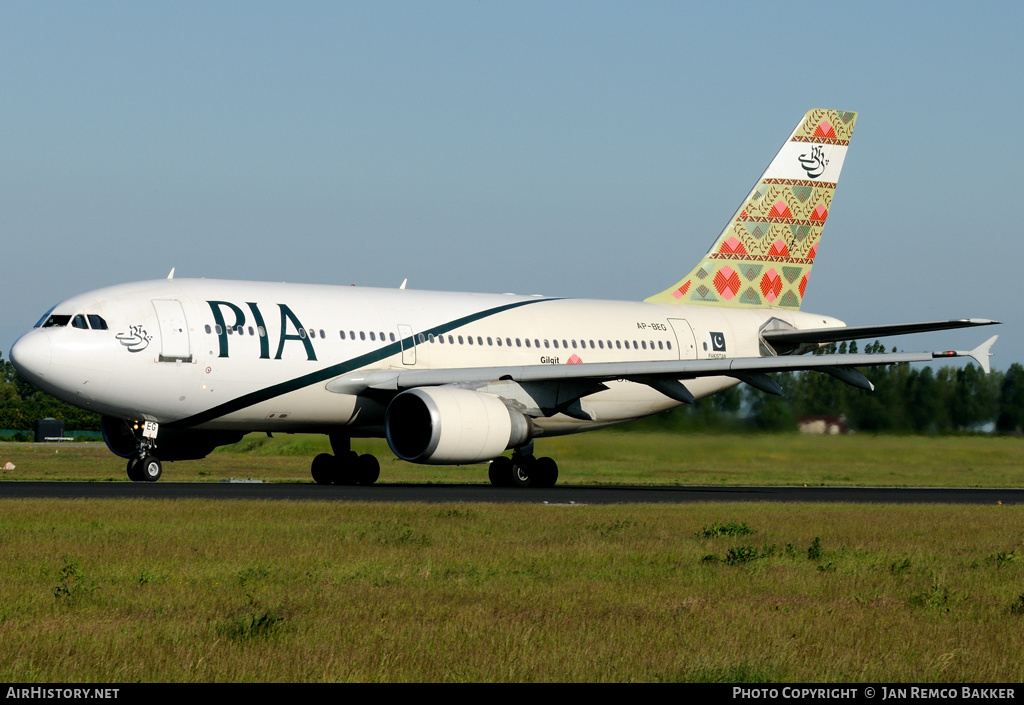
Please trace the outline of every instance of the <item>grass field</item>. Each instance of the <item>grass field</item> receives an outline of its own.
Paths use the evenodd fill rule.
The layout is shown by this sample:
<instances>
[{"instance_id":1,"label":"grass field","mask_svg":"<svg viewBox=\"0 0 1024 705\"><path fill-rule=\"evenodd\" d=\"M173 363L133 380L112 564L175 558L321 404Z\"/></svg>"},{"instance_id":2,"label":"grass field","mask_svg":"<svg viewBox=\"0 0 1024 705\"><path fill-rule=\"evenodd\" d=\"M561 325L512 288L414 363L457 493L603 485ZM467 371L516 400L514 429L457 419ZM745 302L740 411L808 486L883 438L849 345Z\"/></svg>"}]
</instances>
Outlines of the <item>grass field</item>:
<instances>
[{"instance_id":1,"label":"grass field","mask_svg":"<svg viewBox=\"0 0 1024 705\"><path fill-rule=\"evenodd\" d=\"M1019 681L1024 672L1024 509L1020 507L925 507L785 505L589 506L410 505L177 501L18 501L0 502L0 584L0 678L9 682L171 681Z\"/></svg>"},{"instance_id":2,"label":"grass field","mask_svg":"<svg viewBox=\"0 0 1024 705\"><path fill-rule=\"evenodd\" d=\"M553 456L559 464L561 484L674 484L934 486L955 487L1020 487L1024 482L1024 439L1017 437L957 436L920 437L879 435L817 436L792 434L706 435L608 430L536 441L536 454ZM310 481L309 462L315 454L331 451L325 436L280 435L271 439L254 433L236 445L220 449L204 460L165 464L163 481L214 481L229 477L252 477L271 482ZM0 472L0 480L71 480L126 481L125 461L111 454L104 446L76 444L58 446L0 443L0 468L10 460L17 469ZM382 440L353 440L354 450L374 453L381 461L381 482L445 483L487 483L486 464L458 467L412 465L396 459Z\"/></svg>"},{"instance_id":3,"label":"grass field","mask_svg":"<svg viewBox=\"0 0 1024 705\"><path fill-rule=\"evenodd\" d=\"M1020 682L1024 672L1024 507L731 504L588 506L128 500L2 500L0 509L0 677L8 682L261 681L680 681ZM671 436L657 433L604 432L538 443L538 451L559 458L563 482L947 485L1020 486L1021 439L944 437ZM168 464L164 480L205 480L252 475L271 481L308 481L308 457L326 448L313 437L251 438L202 462ZM124 480L122 461L93 446L38 447L3 444L0 461L18 465L1 478ZM485 482L485 468L421 468L393 461L381 452L384 482Z\"/></svg>"}]
</instances>

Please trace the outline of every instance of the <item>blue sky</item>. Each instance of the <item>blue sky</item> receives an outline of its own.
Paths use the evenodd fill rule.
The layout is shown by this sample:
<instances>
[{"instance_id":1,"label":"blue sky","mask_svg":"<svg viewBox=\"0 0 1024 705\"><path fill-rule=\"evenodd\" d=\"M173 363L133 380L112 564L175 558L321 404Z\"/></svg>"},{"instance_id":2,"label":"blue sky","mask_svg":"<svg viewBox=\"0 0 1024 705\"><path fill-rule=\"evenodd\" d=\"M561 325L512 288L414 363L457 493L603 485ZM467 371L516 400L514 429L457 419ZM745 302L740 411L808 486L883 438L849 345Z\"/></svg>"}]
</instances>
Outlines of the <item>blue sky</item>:
<instances>
[{"instance_id":1,"label":"blue sky","mask_svg":"<svg viewBox=\"0 0 1024 705\"><path fill-rule=\"evenodd\" d=\"M177 276L393 286L408 278L410 288L530 293L639 300L676 282L705 252L798 120L812 106L857 110L858 122L803 307L856 325L973 316L1004 320L992 363L999 370L1024 359L1018 288L1024 246L1013 218L1022 185L1021 82L1024 3L613 3L589 2L170 2L5 2L0 8L0 209L5 303L0 314L0 351L59 299L108 284L163 277L176 266ZM902 349L972 348L992 333L974 330L892 340Z\"/></svg>"}]
</instances>

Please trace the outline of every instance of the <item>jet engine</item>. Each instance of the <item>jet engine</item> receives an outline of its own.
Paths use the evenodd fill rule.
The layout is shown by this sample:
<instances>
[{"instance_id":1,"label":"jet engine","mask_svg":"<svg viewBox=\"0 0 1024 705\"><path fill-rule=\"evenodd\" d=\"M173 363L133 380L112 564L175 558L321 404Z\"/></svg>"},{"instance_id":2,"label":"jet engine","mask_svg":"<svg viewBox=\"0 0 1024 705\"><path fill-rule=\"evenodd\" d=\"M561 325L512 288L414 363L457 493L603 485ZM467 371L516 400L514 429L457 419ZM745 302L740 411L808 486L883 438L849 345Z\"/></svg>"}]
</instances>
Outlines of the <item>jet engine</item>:
<instances>
[{"instance_id":1,"label":"jet engine","mask_svg":"<svg viewBox=\"0 0 1024 705\"><path fill-rule=\"evenodd\" d=\"M385 426L387 440L395 455L406 461L424 464L470 464L492 459L500 455L506 449L523 445L532 437L532 425L528 417L509 407L497 396L459 388L443 386L411 389L396 396L387 408Z\"/></svg>"},{"instance_id":2,"label":"jet engine","mask_svg":"<svg viewBox=\"0 0 1024 705\"><path fill-rule=\"evenodd\" d=\"M233 431L213 431L160 428L156 440L155 454L162 460L170 461L202 459L218 446L236 443L243 437L244 433ZM138 449L136 430L131 422L111 417L102 417L101 428L103 439L110 451L119 456L127 458L136 454Z\"/></svg>"}]
</instances>

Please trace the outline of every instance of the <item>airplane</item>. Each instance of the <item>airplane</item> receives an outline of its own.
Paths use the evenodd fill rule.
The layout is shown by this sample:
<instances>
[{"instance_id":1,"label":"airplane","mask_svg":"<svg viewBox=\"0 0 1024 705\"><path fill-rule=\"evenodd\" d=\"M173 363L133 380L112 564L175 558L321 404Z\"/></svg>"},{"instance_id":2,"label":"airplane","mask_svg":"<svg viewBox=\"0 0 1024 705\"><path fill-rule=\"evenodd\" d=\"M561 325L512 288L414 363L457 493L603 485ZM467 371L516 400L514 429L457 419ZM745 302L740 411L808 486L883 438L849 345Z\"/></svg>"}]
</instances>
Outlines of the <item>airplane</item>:
<instances>
[{"instance_id":1,"label":"airplane","mask_svg":"<svg viewBox=\"0 0 1024 705\"><path fill-rule=\"evenodd\" d=\"M815 109L806 113L705 256L678 282L640 302L586 300L541 296L423 291L361 287L173 278L112 286L73 297L54 306L10 350L11 361L23 378L64 401L101 414L103 438L112 452L127 459L127 476L134 481L158 481L163 462L203 458L218 446L238 442L246 432L326 433L333 451L312 459L311 476L319 484L374 484L381 473L376 457L351 451L351 438L384 437L397 458L419 464L488 464L488 477L494 486L553 487L559 474L555 459L534 456L534 439L602 428L655 414L743 383L773 395L783 391L768 374L788 370L818 371L868 391L874 388L858 367L969 356L987 372L995 336L971 351L805 355L822 346L839 341L997 324L984 318L849 327L839 319L800 310L857 116L855 112Z\"/></svg>"}]
</instances>

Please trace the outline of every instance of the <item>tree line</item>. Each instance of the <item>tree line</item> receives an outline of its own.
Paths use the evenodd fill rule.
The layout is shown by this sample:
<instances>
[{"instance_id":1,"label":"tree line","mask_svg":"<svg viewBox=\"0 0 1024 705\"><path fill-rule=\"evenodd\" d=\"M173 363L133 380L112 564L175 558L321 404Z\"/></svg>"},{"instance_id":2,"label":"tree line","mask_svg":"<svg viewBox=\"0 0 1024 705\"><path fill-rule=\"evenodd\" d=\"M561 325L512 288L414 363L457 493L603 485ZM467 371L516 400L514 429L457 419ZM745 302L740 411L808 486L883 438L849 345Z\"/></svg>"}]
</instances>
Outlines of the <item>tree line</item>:
<instances>
[{"instance_id":1,"label":"tree line","mask_svg":"<svg viewBox=\"0 0 1024 705\"><path fill-rule=\"evenodd\" d=\"M903 364L860 369L876 388L870 392L850 386L828 375L814 372L784 372L771 375L784 391L782 396L770 395L741 384L719 393L638 423L639 428L674 428L694 430L737 430L750 427L771 431L795 431L803 419L826 417L840 420L847 429L859 431L927 434L984 430L1020 434L1024 428L1024 366L1015 362L1005 372L996 370L987 375L974 363L961 367L914 366ZM858 345L854 342L828 345L814 354L858 353ZM871 354L887 352L885 346L876 341L867 345L861 352Z\"/></svg>"},{"instance_id":2,"label":"tree line","mask_svg":"<svg viewBox=\"0 0 1024 705\"><path fill-rule=\"evenodd\" d=\"M636 428L674 428L698 430L736 430L749 427L771 431L796 431L800 419L811 417L831 417L839 419L851 430L878 432L917 433L988 430L1020 434L1024 428L1024 366L1015 362L1005 372L995 371L987 375L973 363L960 368L924 366L919 368L906 364L862 369L865 375L875 386L874 393L854 388L830 376L812 372L785 372L772 375L784 390L783 396L769 395L742 384L696 402L634 424ZM0 352L0 429L23 433L33 430L36 420L48 417L64 420L66 431L99 431L100 416L74 407L40 391L23 379ZM820 348L815 354L858 353L856 342ZM885 347L877 341L865 346L864 353L885 353Z\"/></svg>"}]
</instances>

